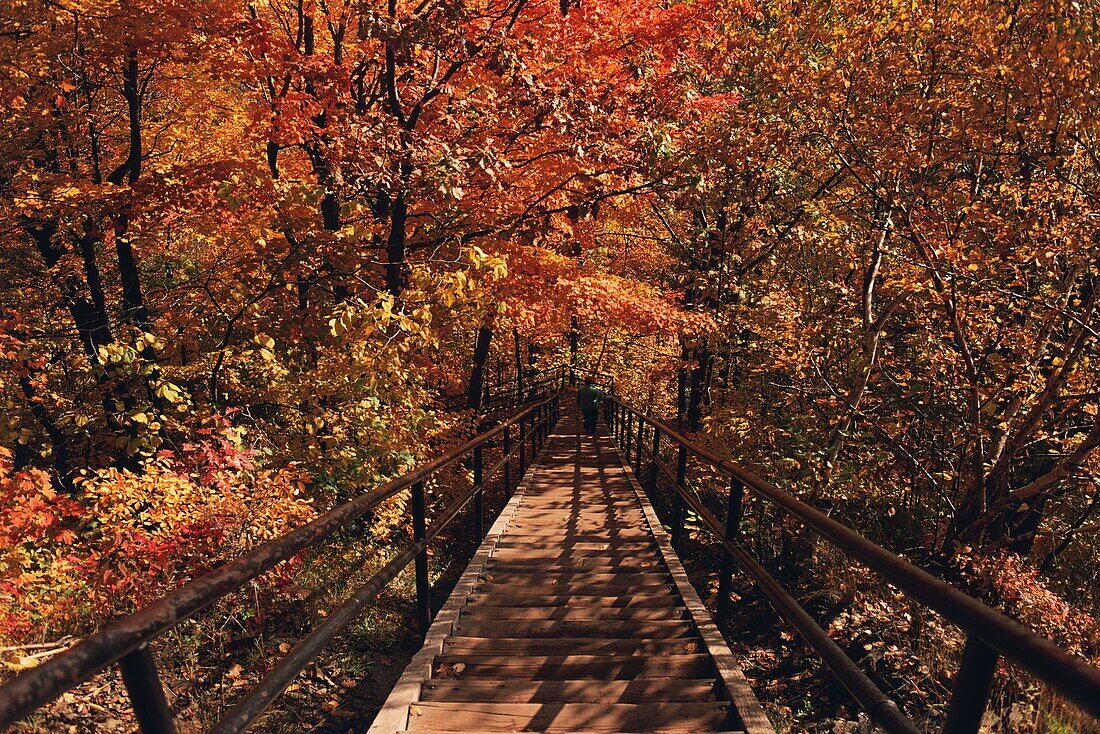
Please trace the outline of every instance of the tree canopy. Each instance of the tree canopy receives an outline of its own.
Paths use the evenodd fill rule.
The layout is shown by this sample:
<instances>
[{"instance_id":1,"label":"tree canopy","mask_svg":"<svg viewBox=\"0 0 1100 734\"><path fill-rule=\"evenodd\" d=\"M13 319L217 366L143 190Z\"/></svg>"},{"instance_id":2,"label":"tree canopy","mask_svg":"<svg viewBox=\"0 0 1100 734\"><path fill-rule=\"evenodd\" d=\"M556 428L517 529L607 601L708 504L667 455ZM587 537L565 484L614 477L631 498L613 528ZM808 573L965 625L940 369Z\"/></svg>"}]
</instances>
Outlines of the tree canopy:
<instances>
[{"instance_id":1,"label":"tree canopy","mask_svg":"<svg viewBox=\"0 0 1100 734\"><path fill-rule=\"evenodd\" d=\"M756 0L62 0L9 0L0 30L0 516L0 640L42 640L89 629L399 473L473 432L484 391L522 385L559 363L614 374L618 393L901 551L995 587L1011 608L1020 578L1037 606L1072 619L1048 631L1094 656L1098 520L1100 196L1100 18L1095 4L1064 0ZM395 526L380 512L370 531L382 543Z\"/></svg>"}]
</instances>

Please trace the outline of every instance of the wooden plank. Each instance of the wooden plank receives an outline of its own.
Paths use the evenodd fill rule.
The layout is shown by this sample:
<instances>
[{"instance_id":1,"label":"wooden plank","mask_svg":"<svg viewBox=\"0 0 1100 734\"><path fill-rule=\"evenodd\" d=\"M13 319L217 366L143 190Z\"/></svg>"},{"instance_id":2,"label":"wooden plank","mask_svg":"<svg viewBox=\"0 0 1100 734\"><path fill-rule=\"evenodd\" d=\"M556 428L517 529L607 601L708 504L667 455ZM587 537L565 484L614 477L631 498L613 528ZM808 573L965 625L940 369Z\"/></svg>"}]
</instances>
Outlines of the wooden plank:
<instances>
[{"instance_id":1,"label":"wooden plank","mask_svg":"<svg viewBox=\"0 0 1100 734\"><path fill-rule=\"evenodd\" d=\"M635 591L654 595L662 593L661 589L667 587L669 594L674 589L673 579L666 573L651 573L641 569L633 574L604 572L597 568L568 569L566 573L515 573L499 572L495 569L485 569L477 581L478 587L499 591L514 590L510 593L522 594L537 593L553 595L575 594L597 596L616 596ZM585 581L585 571L593 581Z\"/></svg>"},{"instance_id":2,"label":"wooden plank","mask_svg":"<svg viewBox=\"0 0 1100 734\"><path fill-rule=\"evenodd\" d=\"M428 701L518 703L582 703L586 702L619 703L642 703L654 701L687 702L718 701L715 679L678 679L647 679L627 681L612 681L587 679L551 681L518 681L511 679L491 679L469 680L456 679L427 681L423 686L421 700Z\"/></svg>"},{"instance_id":3,"label":"wooden plank","mask_svg":"<svg viewBox=\"0 0 1100 734\"><path fill-rule=\"evenodd\" d=\"M498 563L530 563L549 567L560 566L567 567L571 564L602 562L608 565L639 565L644 561L651 567L663 567L658 555L657 546L647 548L624 549L616 547L608 549L582 548L555 549L547 547L531 547L527 548L513 547L501 550L492 560Z\"/></svg>"},{"instance_id":4,"label":"wooden plank","mask_svg":"<svg viewBox=\"0 0 1100 734\"><path fill-rule=\"evenodd\" d=\"M725 726L730 714L730 703L590 704L495 704L423 702L410 706L409 731L431 730L465 732L475 729L490 731L510 731L573 732L580 729L596 732L617 732L627 730L662 731L692 731L711 730Z\"/></svg>"},{"instance_id":5,"label":"wooden plank","mask_svg":"<svg viewBox=\"0 0 1100 734\"><path fill-rule=\"evenodd\" d=\"M538 574L547 573L591 572L608 573L649 573L658 572L667 574L667 570L662 564L652 561L647 561L628 565L618 564L606 564L590 559L564 564L535 562L537 561L517 562L500 561L491 558L486 565L486 570L492 572L500 571Z\"/></svg>"},{"instance_id":6,"label":"wooden plank","mask_svg":"<svg viewBox=\"0 0 1100 734\"><path fill-rule=\"evenodd\" d=\"M548 579L543 582L536 581L500 583L480 579L475 588L475 593L482 595L491 595L499 593L506 593L510 595L547 594L569 596L594 596L599 597L640 595L674 597L677 593L675 586L666 582L650 583L582 584L564 582L558 583L553 579Z\"/></svg>"},{"instance_id":7,"label":"wooden plank","mask_svg":"<svg viewBox=\"0 0 1100 734\"><path fill-rule=\"evenodd\" d=\"M546 567L514 565L503 569L490 563L486 565L482 575L483 580L499 582L514 581L521 583L536 581L544 579L558 583L565 581L581 582L586 579L591 579L597 583L657 582L671 585L672 579L667 569L660 567L633 570L620 568L612 570L598 566L584 566L558 565Z\"/></svg>"},{"instance_id":8,"label":"wooden plank","mask_svg":"<svg viewBox=\"0 0 1100 734\"><path fill-rule=\"evenodd\" d=\"M505 589L477 589L469 600L469 604L484 604L490 606L660 606L681 605L677 598L669 593L637 593L606 596L601 593L584 594L580 593L550 592L510 593Z\"/></svg>"},{"instance_id":9,"label":"wooden plank","mask_svg":"<svg viewBox=\"0 0 1100 734\"><path fill-rule=\"evenodd\" d=\"M494 568L486 568L481 577L482 581L500 585L516 584L522 586L536 585L559 586L563 584L586 585L601 585L606 584L611 587L632 585L651 586L672 585L672 578L666 570L658 569L629 573L624 571L610 572L598 568L592 569L555 568L551 569L535 569L502 571Z\"/></svg>"},{"instance_id":10,"label":"wooden plank","mask_svg":"<svg viewBox=\"0 0 1100 734\"><path fill-rule=\"evenodd\" d=\"M680 606L676 599L668 594L648 595L638 594L613 596L570 594L524 594L497 592L492 593L477 593L468 598L468 603L472 605L479 604L496 606L561 607L591 606L596 607L666 607L673 604Z\"/></svg>"},{"instance_id":11,"label":"wooden plank","mask_svg":"<svg viewBox=\"0 0 1100 734\"><path fill-rule=\"evenodd\" d=\"M516 607L480 605L464 607L460 615L460 620L496 620L502 623L512 620L603 620L642 621L679 620L689 619L686 608L680 607L556 607Z\"/></svg>"},{"instance_id":12,"label":"wooden plank","mask_svg":"<svg viewBox=\"0 0 1100 734\"><path fill-rule=\"evenodd\" d=\"M439 675L463 678L505 678L517 680L562 680L586 678L596 678L608 680L627 680L657 678L693 679L712 677L716 671L712 660L706 653L665 655L658 657L619 655L529 655L522 658L507 654L481 654L476 656L458 653L443 653L435 657L433 670Z\"/></svg>"},{"instance_id":13,"label":"wooden plank","mask_svg":"<svg viewBox=\"0 0 1100 734\"><path fill-rule=\"evenodd\" d=\"M558 543L566 545L589 543L596 544L605 544L611 542L642 545L654 544L652 536L632 528L617 528L611 531L579 533L567 531L563 532L559 529L550 530L534 529L523 532L513 529L509 536L514 543L519 544L542 543Z\"/></svg>"},{"instance_id":14,"label":"wooden plank","mask_svg":"<svg viewBox=\"0 0 1100 734\"><path fill-rule=\"evenodd\" d=\"M676 639L696 636L695 624L688 620L676 621L548 620L529 621L512 619L503 625L499 619L469 619L461 617L453 627L453 634L469 637L515 637L538 638L577 637L644 639Z\"/></svg>"},{"instance_id":15,"label":"wooden plank","mask_svg":"<svg viewBox=\"0 0 1100 734\"><path fill-rule=\"evenodd\" d=\"M704 651L702 643L696 639L626 639L604 638L563 638L550 639L503 637L488 638L455 636L444 639L443 651L452 654L502 654L507 653L519 655L531 654L538 655L571 654L619 654L642 655L667 654L691 654Z\"/></svg>"},{"instance_id":16,"label":"wooden plank","mask_svg":"<svg viewBox=\"0 0 1100 734\"><path fill-rule=\"evenodd\" d=\"M636 552L655 551L658 545L651 539L645 540L622 539L580 540L557 539L551 536L537 536L532 539L515 538L510 539L506 536L496 545L497 549L511 548L531 550L549 550L556 549L579 550L592 550L629 549Z\"/></svg>"}]
</instances>

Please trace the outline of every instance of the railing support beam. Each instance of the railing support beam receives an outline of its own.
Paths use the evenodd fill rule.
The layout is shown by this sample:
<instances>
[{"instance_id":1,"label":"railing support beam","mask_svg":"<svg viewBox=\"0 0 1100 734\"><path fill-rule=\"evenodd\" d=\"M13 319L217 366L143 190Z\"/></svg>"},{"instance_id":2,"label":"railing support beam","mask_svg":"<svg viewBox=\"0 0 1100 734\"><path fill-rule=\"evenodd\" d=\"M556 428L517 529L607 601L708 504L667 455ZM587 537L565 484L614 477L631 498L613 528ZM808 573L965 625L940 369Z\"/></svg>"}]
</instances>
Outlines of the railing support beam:
<instances>
[{"instance_id":1,"label":"railing support beam","mask_svg":"<svg viewBox=\"0 0 1100 734\"><path fill-rule=\"evenodd\" d=\"M137 720L139 729L142 734L175 734L174 721L164 693L154 658L148 645L142 645L119 660L118 664Z\"/></svg>"},{"instance_id":2,"label":"railing support beam","mask_svg":"<svg viewBox=\"0 0 1100 734\"><path fill-rule=\"evenodd\" d=\"M942 734L974 734L979 731L988 701L999 654L972 634L967 639L963 652L961 664L955 679L951 701L946 722Z\"/></svg>"},{"instance_id":3,"label":"railing support beam","mask_svg":"<svg viewBox=\"0 0 1100 734\"><path fill-rule=\"evenodd\" d=\"M655 496L658 470L658 462L660 454L661 432L659 428L654 427L651 449L651 459L647 487L649 496L652 501Z\"/></svg>"},{"instance_id":4,"label":"railing support beam","mask_svg":"<svg viewBox=\"0 0 1100 734\"><path fill-rule=\"evenodd\" d=\"M502 437L504 458L503 469L503 480L505 497L510 500L513 493L512 488L511 453L510 426L504 425Z\"/></svg>"},{"instance_id":5,"label":"railing support beam","mask_svg":"<svg viewBox=\"0 0 1100 734\"><path fill-rule=\"evenodd\" d=\"M418 614L418 620L425 632L431 626L431 608L430 587L428 571L427 547L415 556L415 574ZM411 510L413 514L413 531L414 539L418 544L426 538L426 523L425 519L426 507L424 484L421 480L412 486Z\"/></svg>"},{"instance_id":6,"label":"railing support beam","mask_svg":"<svg viewBox=\"0 0 1100 734\"><path fill-rule=\"evenodd\" d=\"M626 412L625 435L625 453L627 462L629 465L630 461L633 439L633 414L630 410Z\"/></svg>"},{"instance_id":7,"label":"railing support beam","mask_svg":"<svg viewBox=\"0 0 1100 734\"><path fill-rule=\"evenodd\" d=\"M725 531L725 538L731 541L736 540L740 534L740 526L743 515L744 484L736 478L732 478L730 482ZM728 615L730 600L730 591L732 575L734 568L734 560L731 554L723 547L717 602L718 620L722 624Z\"/></svg>"},{"instance_id":8,"label":"railing support beam","mask_svg":"<svg viewBox=\"0 0 1100 734\"><path fill-rule=\"evenodd\" d=\"M527 416L523 416L519 423L518 441L519 455L519 480L521 480L526 471L526 458L525 454L526 446L525 425Z\"/></svg>"},{"instance_id":9,"label":"railing support beam","mask_svg":"<svg viewBox=\"0 0 1100 734\"><path fill-rule=\"evenodd\" d=\"M484 536L484 491L482 486L483 482L483 445L478 445L473 450L473 481L477 489L473 499L473 507L475 534L480 541Z\"/></svg>"},{"instance_id":10,"label":"railing support beam","mask_svg":"<svg viewBox=\"0 0 1100 734\"><path fill-rule=\"evenodd\" d=\"M686 445L680 444L678 449L676 475L673 499L672 535L671 540L673 549L680 554L683 536L685 516L685 506L682 492L686 492L686 475L687 453Z\"/></svg>"}]
</instances>

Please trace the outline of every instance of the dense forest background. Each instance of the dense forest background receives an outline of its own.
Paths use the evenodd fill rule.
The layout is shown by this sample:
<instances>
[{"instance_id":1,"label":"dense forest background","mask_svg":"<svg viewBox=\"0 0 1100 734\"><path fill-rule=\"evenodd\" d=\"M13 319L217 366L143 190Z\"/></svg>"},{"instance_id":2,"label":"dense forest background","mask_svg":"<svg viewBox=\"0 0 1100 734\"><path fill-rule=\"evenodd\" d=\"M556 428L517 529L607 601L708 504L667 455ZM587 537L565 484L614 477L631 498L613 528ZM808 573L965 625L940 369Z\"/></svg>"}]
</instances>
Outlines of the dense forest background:
<instances>
[{"instance_id":1,"label":"dense forest background","mask_svg":"<svg viewBox=\"0 0 1100 734\"><path fill-rule=\"evenodd\" d=\"M1100 15L1095 4L1053 0L866 1L406 0L10 0L0 23L0 656L10 671L34 664L37 646L83 633L471 436L484 383L520 385L559 363L611 373L624 400L669 419L789 490L1093 660L1100 654L1098 345L1100 148ZM774 559L831 627L913 712L936 718L962 639L777 520ZM790 636L741 648L775 718L799 732L814 722L856 720L838 703L826 712L798 708L815 674ZM305 557L224 609L178 645L239 637L326 581ZM996 731L1094 731L1015 671L1002 670ZM383 548L406 533L400 496L348 545ZM704 588L715 579L703 544L688 565Z\"/></svg>"}]
</instances>

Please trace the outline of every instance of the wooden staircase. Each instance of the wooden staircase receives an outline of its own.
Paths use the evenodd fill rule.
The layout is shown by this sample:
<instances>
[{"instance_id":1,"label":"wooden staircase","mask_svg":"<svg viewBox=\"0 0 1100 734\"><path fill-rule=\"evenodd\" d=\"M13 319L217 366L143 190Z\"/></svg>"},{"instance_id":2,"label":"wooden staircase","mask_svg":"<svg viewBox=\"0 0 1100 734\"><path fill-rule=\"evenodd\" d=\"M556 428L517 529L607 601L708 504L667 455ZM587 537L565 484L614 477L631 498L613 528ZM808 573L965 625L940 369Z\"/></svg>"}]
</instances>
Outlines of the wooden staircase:
<instances>
[{"instance_id":1,"label":"wooden staircase","mask_svg":"<svg viewBox=\"0 0 1100 734\"><path fill-rule=\"evenodd\" d=\"M524 731L553 732L625 732L672 731L772 733L770 726L725 643L690 584L644 494L608 438L580 436L578 419L567 415L562 418L539 458L497 521L428 632L422 651L411 661L369 732L421 731L436 732Z\"/></svg>"}]
</instances>

